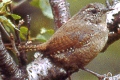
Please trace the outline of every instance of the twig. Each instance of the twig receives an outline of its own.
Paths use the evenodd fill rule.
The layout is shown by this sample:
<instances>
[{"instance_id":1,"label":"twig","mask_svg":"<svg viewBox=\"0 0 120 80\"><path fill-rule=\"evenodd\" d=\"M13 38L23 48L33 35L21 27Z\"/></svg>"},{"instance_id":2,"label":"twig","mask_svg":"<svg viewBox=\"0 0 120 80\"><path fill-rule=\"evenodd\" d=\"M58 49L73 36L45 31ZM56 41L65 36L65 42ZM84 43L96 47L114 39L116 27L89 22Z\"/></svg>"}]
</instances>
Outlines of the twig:
<instances>
[{"instance_id":1,"label":"twig","mask_svg":"<svg viewBox=\"0 0 120 80\"><path fill-rule=\"evenodd\" d=\"M27 15L27 28L28 26L27 37L26 35L27 39L26 37L26 43L29 39L30 33L30 23L31 19L30 15Z\"/></svg>"},{"instance_id":2,"label":"twig","mask_svg":"<svg viewBox=\"0 0 120 80\"><path fill-rule=\"evenodd\" d=\"M16 47L14 40L13 34L11 32L10 36L12 47L13 52L16 53L19 63L20 67L22 65L21 61L20 54Z\"/></svg>"},{"instance_id":3,"label":"twig","mask_svg":"<svg viewBox=\"0 0 120 80\"><path fill-rule=\"evenodd\" d=\"M10 36L3 26L1 22L0 23L0 27L1 29L5 34L10 41Z\"/></svg>"},{"instance_id":4,"label":"twig","mask_svg":"<svg viewBox=\"0 0 120 80\"><path fill-rule=\"evenodd\" d=\"M14 29L15 33L17 39L16 39L18 44L20 44L21 41L19 33L20 33L18 30ZM19 30L21 26L24 22L23 18L22 20L19 20L19 22L17 26L17 27ZM13 9L12 4L9 5L10 11L12 13L13 13ZM15 26L15 20L13 18L13 22Z\"/></svg>"},{"instance_id":5,"label":"twig","mask_svg":"<svg viewBox=\"0 0 120 80\"><path fill-rule=\"evenodd\" d=\"M107 76L102 80L120 80L120 74L118 74L114 76L110 75L112 76Z\"/></svg>"},{"instance_id":6,"label":"twig","mask_svg":"<svg viewBox=\"0 0 120 80\"><path fill-rule=\"evenodd\" d=\"M21 42L20 36L20 32L19 31L15 29L15 34L17 39L17 43L20 44ZM19 20L19 23L17 27L18 27L19 30L21 26L24 22L23 18L22 20Z\"/></svg>"}]
</instances>

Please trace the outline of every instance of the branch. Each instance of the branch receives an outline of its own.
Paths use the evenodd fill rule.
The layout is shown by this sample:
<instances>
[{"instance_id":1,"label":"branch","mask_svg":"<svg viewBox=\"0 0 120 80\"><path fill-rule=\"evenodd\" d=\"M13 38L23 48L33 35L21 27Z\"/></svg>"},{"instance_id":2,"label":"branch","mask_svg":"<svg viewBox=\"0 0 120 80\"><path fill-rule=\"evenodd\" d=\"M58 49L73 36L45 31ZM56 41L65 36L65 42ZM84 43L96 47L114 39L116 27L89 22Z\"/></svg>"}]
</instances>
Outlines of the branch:
<instances>
[{"instance_id":1,"label":"branch","mask_svg":"<svg viewBox=\"0 0 120 80\"><path fill-rule=\"evenodd\" d=\"M120 24L119 26L120 22L120 1L116 0L113 0L112 5L110 5L110 4L107 0L107 4L108 8L111 8L115 10L113 10L109 12L108 11L107 18L107 24L109 25L107 25L110 32L108 38L107 44L106 45L102 51L105 51L111 44L120 39Z\"/></svg>"},{"instance_id":2,"label":"branch","mask_svg":"<svg viewBox=\"0 0 120 80\"><path fill-rule=\"evenodd\" d=\"M55 25L54 28L57 29L59 28L70 19L70 15L69 6L66 0L49 0L52 10L54 17L54 21Z\"/></svg>"},{"instance_id":3,"label":"branch","mask_svg":"<svg viewBox=\"0 0 120 80\"><path fill-rule=\"evenodd\" d=\"M3 77L2 78L6 80L7 77L9 80L11 80L8 78L12 77L12 79L15 78L21 78L19 79L24 78L20 76L23 76L21 71L18 67L18 65L14 62L13 58L9 55L8 51L6 50L4 45L2 41L1 34L0 35L0 59L1 63L0 61L0 67L1 71L0 72L2 73ZM13 78L13 76L14 76L14 77Z\"/></svg>"},{"instance_id":4,"label":"branch","mask_svg":"<svg viewBox=\"0 0 120 80\"><path fill-rule=\"evenodd\" d=\"M48 79L53 80L64 80L68 77L67 72L63 69L59 67L58 68L55 64L54 66L54 63L50 62L52 61L47 58L43 57L43 55L37 52L36 54L35 52L35 57L36 59L27 66L28 78L30 80L50 80Z\"/></svg>"},{"instance_id":5,"label":"branch","mask_svg":"<svg viewBox=\"0 0 120 80\"><path fill-rule=\"evenodd\" d=\"M105 78L101 80L120 80L120 74L118 74L114 76L112 76L112 73L108 72L106 76L107 77L103 77Z\"/></svg>"}]
</instances>

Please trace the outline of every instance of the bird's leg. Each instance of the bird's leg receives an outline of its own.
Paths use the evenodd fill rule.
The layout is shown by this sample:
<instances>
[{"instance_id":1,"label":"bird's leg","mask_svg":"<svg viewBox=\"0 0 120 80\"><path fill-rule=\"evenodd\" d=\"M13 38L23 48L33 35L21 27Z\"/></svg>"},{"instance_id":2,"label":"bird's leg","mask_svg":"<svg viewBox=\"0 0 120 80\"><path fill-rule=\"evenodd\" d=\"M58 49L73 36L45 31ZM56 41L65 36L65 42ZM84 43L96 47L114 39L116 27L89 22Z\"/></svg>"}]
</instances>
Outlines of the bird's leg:
<instances>
[{"instance_id":1,"label":"bird's leg","mask_svg":"<svg viewBox=\"0 0 120 80\"><path fill-rule=\"evenodd\" d=\"M104 80L102 79L106 76L105 75L101 75L95 72L85 68L81 68L81 69L90 73L96 76L96 78L97 76L99 80Z\"/></svg>"},{"instance_id":2,"label":"bird's leg","mask_svg":"<svg viewBox=\"0 0 120 80\"><path fill-rule=\"evenodd\" d=\"M71 77L69 75L68 79L71 80Z\"/></svg>"},{"instance_id":3,"label":"bird's leg","mask_svg":"<svg viewBox=\"0 0 120 80\"><path fill-rule=\"evenodd\" d=\"M71 80L70 74L67 70L68 80Z\"/></svg>"}]
</instances>

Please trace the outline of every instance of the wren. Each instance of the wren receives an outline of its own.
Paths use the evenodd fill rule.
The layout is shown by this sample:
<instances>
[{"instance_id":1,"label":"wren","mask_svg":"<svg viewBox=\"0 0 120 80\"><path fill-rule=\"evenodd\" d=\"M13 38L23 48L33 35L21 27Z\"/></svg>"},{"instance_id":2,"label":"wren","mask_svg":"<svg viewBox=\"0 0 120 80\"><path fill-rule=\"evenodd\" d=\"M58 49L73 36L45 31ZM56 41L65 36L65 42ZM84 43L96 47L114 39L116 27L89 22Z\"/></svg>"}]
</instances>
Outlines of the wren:
<instances>
[{"instance_id":1,"label":"wren","mask_svg":"<svg viewBox=\"0 0 120 80\"><path fill-rule=\"evenodd\" d=\"M103 48L105 45L108 39L108 34L109 32L107 28L106 17L106 12L109 11L103 4L99 3L91 3L87 5L87 6L82 9L64 24L53 34L49 40L44 43L37 45L32 46L34 45L19 46L18 48L21 49L33 49L41 51L45 57L46 56L49 57L54 63L63 68L67 70L76 70L84 68L90 61L94 59Z\"/></svg>"}]
</instances>

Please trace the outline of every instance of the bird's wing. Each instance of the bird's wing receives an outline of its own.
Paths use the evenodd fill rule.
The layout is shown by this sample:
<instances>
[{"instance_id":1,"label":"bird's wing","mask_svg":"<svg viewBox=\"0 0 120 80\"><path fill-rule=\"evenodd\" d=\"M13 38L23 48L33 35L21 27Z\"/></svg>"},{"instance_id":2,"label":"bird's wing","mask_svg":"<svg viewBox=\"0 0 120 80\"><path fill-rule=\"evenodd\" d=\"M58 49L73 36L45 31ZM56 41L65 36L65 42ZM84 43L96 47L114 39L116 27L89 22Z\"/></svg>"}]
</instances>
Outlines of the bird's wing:
<instances>
[{"instance_id":1,"label":"bird's wing","mask_svg":"<svg viewBox=\"0 0 120 80\"><path fill-rule=\"evenodd\" d=\"M65 51L70 49L71 48L75 47L79 47L83 46L86 40L89 39L89 35L88 37L85 32L82 28L76 29L78 28L74 29L74 30L73 32L71 28L70 31L68 28L68 31L64 30L65 29L61 30L60 30L53 35L50 40L48 40L46 48L47 52L52 53L56 53L56 52L60 53L61 51Z\"/></svg>"}]
</instances>

